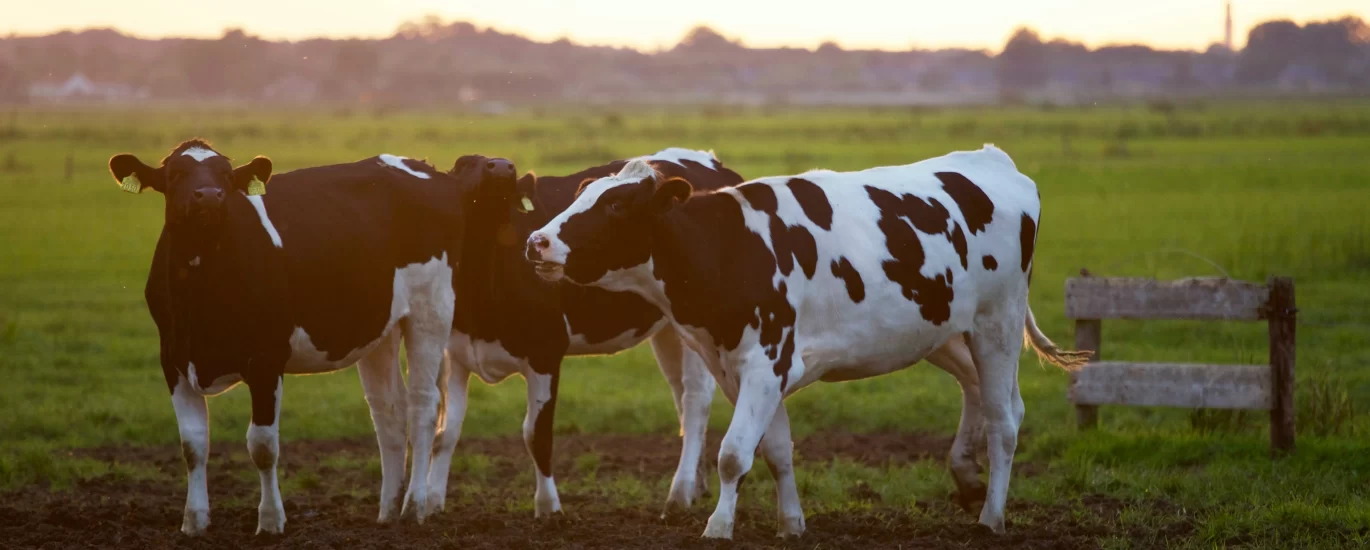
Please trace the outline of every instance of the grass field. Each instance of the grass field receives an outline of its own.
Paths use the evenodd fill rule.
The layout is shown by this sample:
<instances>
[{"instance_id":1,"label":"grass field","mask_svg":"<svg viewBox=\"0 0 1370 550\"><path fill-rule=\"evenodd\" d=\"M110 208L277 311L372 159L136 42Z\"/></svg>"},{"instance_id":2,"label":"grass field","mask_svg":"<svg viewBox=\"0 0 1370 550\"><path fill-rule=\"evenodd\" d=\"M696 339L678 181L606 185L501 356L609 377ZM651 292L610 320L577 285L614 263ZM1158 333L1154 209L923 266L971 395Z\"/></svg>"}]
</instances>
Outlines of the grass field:
<instances>
[{"instance_id":1,"label":"grass field","mask_svg":"<svg viewBox=\"0 0 1370 550\"><path fill-rule=\"evenodd\" d=\"M1101 431L1079 434L1065 396L1066 374L1024 355L1020 378L1027 411L1010 497L1010 532L1060 524L1074 544L1110 547L1342 547L1370 544L1370 216L1370 104L1365 101L1075 109L765 111L761 110L597 111L581 108L491 116L455 113L377 113L360 110L267 111L245 108L125 111L21 108L0 112L0 491L0 519L31 532L47 520L30 509L78 500L91 487L153 486L165 502L154 548L175 543L184 493L174 418L158 366L157 335L142 301L142 287L162 218L160 196L121 194L106 170L108 156L126 150L156 160L182 139L203 135L224 153L242 159L270 155L278 172L388 153L425 158L443 170L462 153L508 156L522 169L554 175L672 145L715 149L723 162L749 178L822 167L840 170L910 162L993 141L1039 184L1044 204L1031 301L1042 329L1059 342L1073 341L1063 310L1063 280L1087 266L1095 275L1171 277L1223 275L1260 282L1275 274L1295 277L1298 297L1298 451L1288 459L1268 459L1266 414L1104 407ZM959 541L938 526L972 524L975 518L945 506L954 487L939 457L880 460L857 451L804 456L830 438L876 433L883 442L919 437L950 438L958 419L959 393L950 375L921 364L887 378L808 388L787 402L799 445L797 467L806 512L813 518L897 518L933 544ZM657 511L670 477L598 466L615 462L594 444L623 434L658 443L663 457L675 455L675 416L666 387L645 347L616 356L572 359L566 368L557 418L559 478L568 514L579 519L601 510ZM282 479L292 532L312 529L291 500L348 494L361 516L374 514L379 472L368 414L355 373L287 378L282 412ZM474 386L452 490L466 505L532 522L531 461L507 441L518 432L524 410L522 381ZM1181 322L1107 322L1104 340L1109 359L1260 364L1267 354L1264 325ZM249 409L245 390L212 399L213 471L228 477L210 481L216 519L255 509L255 475L239 455L231 467L219 458L242 450ZM770 544L773 502L768 473L758 467L744 494L741 528ZM713 503L706 500L669 533L696 536ZM732 410L717 398L710 433L721 436ZM250 522L226 525L218 520L209 535L250 533ZM480 530L456 516L439 529L468 533ZM237 481L244 496L224 496L219 487ZM330 452L329 441L353 441L346 451ZM291 457L307 446L311 461ZM825 527L811 518L810 537Z\"/></svg>"}]
</instances>

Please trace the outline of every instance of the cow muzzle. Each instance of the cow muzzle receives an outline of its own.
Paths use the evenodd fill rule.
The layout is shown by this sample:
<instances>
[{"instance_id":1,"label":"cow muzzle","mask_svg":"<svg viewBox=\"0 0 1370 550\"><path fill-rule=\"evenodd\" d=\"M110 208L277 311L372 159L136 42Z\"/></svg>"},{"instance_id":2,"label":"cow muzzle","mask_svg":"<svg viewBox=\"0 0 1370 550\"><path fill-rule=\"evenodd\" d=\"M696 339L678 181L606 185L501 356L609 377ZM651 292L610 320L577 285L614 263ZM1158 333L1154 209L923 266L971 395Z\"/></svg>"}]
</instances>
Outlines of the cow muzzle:
<instances>
[{"instance_id":1,"label":"cow muzzle","mask_svg":"<svg viewBox=\"0 0 1370 550\"><path fill-rule=\"evenodd\" d=\"M545 280L552 282L559 281L564 275L564 267L565 253L558 253L558 248L565 248L554 246L552 238L541 232L534 232L528 239L525 252L526 259L535 264L535 271L538 276Z\"/></svg>"}]
</instances>

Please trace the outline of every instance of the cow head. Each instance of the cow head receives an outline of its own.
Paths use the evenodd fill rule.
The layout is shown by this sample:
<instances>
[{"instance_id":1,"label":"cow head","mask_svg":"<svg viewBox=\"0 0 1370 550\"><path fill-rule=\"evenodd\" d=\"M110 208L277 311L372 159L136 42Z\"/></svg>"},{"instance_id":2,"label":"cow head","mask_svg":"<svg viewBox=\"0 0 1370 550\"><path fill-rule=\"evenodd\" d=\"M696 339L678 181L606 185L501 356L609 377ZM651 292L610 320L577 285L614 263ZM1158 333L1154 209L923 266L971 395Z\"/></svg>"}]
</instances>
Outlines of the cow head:
<instances>
[{"instance_id":1,"label":"cow head","mask_svg":"<svg viewBox=\"0 0 1370 550\"><path fill-rule=\"evenodd\" d=\"M108 163L112 174L126 192L139 193L148 187L164 194L166 201L166 223L168 227L190 226L205 227L216 227L223 218L225 200L229 193L261 194L265 192L264 186L271 176L272 162L265 157L257 157L247 164L234 168L227 157L220 154L202 140L194 139L183 143L173 150L156 168L148 166L132 154L121 154L113 156Z\"/></svg>"},{"instance_id":2,"label":"cow head","mask_svg":"<svg viewBox=\"0 0 1370 550\"><path fill-rule=\"evenodd\" d=\"M511 161L501 158L491 158L480 155L466 155L459 158L448 174L461 182L475 182L472 197L481 212L504 211L506 206L513 208L519 204L521 180L516 181L516 167ZM530 172L524 179L536 178ZM507 220L507 216L502 217Z\"/></svg>"},{"instance_id":3,"label":"cow head","mask_svg":"<svg viewBox=\"0 0 1370 550\"><path fill-rule=\"evenodd\" d=\"M557 281L564 277L577 284L593 285L610 272L632 268L646 263L651 257L651 236L659 218L690 197L693 187L681 178L663 180L646 160L632 160L617 174L583 183L574 202L541 229L532 233L526 244L526 257L536 264L536 271L544 280Z\"/></svg>"}]
</instances>

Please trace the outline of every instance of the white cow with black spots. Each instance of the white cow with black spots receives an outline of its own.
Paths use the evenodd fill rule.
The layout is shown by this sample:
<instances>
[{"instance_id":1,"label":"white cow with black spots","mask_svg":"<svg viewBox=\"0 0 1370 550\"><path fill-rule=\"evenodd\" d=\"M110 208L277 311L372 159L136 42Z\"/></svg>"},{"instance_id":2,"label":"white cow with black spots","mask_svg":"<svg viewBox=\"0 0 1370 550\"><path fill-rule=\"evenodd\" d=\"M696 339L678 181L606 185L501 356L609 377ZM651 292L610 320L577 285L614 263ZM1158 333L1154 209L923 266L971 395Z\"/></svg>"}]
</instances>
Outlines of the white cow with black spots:
<instances>
[{"instance_id":1,"label":"white cow with black spots","mask_svg":"<svg viewBox=\"0 0 1370 550\"><path fill-rule=\"evenodd\" d=\"M1035 183L1019 172L1007 154L992 146L906 165L846 173L815 171L791 177L769 177L713 192L695 194L687 180L661 178L646 163L631 163L617 174L589 183L571 206L528 239L527 252L544 278L638 293L663 310L687 343L700 354L736 409L719 454L720 497L704 536L724 539L732 536L738 485L759 447L777 479L781 536L802 534L805 523L792 470L792 443L783 398L817 381L851 380L887 374L928 358L951 370L974 370L974 377L959 375L968 394L976 387L987 434L989 485L979 522L1002 533L1011 466L1024 409L1017 383L1018 358L1024 338L1047 360L1070 369L1084 360L1085 354L1059 351L1037 328L1028 308L1028 288L1040 203ZM974 432L976 412L969 395L961 430ZM960 485L967 475L952 464Z\"/></svg>"}]
</instances>

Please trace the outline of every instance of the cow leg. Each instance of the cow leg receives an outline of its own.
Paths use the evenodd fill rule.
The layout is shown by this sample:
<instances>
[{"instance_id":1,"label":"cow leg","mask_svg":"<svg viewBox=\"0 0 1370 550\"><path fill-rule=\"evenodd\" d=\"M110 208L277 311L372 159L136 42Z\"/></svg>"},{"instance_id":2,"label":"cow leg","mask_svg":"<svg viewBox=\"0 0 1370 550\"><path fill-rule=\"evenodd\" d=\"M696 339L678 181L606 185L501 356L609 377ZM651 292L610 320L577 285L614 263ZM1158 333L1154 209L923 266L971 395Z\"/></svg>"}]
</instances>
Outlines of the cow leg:
<instances>
[{"instance_id":1,"label":"cow leg","mask_svg":"<svg viewBox=\"0 0 1370 550\"><path fill-rule=\"evenodd\" d=\"M210 524L207 488L207 458L209 450L209 430L207 402L205 397L192 389L190 383L182 376L177 376L177 381L171 396L179 431L182 451L187 470L187 495L181 530L184 534L192 536L202 535Z\"/></svg>"},{"instance_id":2,"label":"cow leg","mask_svg":"<svg viewBox=\"0 0 1370 550\"><path fill-rule=\"evenodd\" d=\"M781 401L781 379L772 373L770 360L748 362L738 366L740 382L735 404L735 410L728 430L721 444L718 462L720 485L719 499L714 512L709 519L703 536L707 538L732 538L739 484L751 467L757 449L763 435L776 413Z\"/></svg>"},{"instance_id":3,"label":"cow leg","mask_svg":"<svg viewBox=\"0 0 1370 550\"><path fill-rule=\"evenodd\" d=\"M523 434L526 445L535 463L536 484L535 497L535 517L542 517L562 511L551 467L552 462L554 417L559 383L559 362L548 374L530 373L527 377L527 411L523 425Z\"/></svg>"},{"instance_id":4,"label":"cow leg","mask_svg":"<svg viewBox=\"0 0 1370 550\"><path fill-rule=\"evenodd\" d=\"M438 384L445 348L451 325L451 313L449 309L442 319L413 317L403 324L408 363L408 437L411 450L411 469L407 491L401 514L401 518L412 518L421 524L428 515L427 481L437 430L441 393ZM454 303L448 298L447 304Z\"/></svg>"},{"instance_id":5,"label":"cow leg","mask_svg":"<svg viewBox=\"0 0 1370 550\"><path fill-rule=\"evenodd\" d=\"M987 487L979 478L981 467L976 461L976 450L984 445L984 422L981 410L979 379L970 351L964 338L957 336L926 357L929 362L953 375L962 389L963 405L959 426L948 457L948 465L958 489L958 502L968 512L972 511L975 505L984 501Z\"/></svg>"},{"instance_id":6,"label":"cow leg","mask_svg":"<svg viewBox=\"0 0 1370 550\"><path fill-rule=\"evenodd\" d=\"M465 367L452 361L445 355L443 370L444 376L440 377L439 385L446 388L445 413L440 423L442 427L435 438L433 456L428 475L428 500L430 513L437 513L445 509L446 490L451 462L455 448L459 440L467 408L468 388L470 373Z\"/></svg>"},{"instance_id":7,"label":"cow leg","mask_svg":"<svg viewBox=\"0 0 1370 550\"><path fill-rule=\"evenodd\" d=\"M399 363L400 331L392 331L380 345L358 363L358 371L366 400L370 409L380 453L382 472L378 522L387 523L397 518L399 513L401 490L405 471L406 451L406 424L407 408L403 377Z\"/></svg>"},{"instance_id":8,"label":"cow leg","mask_svg":"<svg viewBox=\"0 0 1370 550\"><path fill-rule=\"evenodd\" d=\"M793 447L788 416L783 401L779 405L762 439L760 447L776 485L777 507L780 525L777 537L800 536L805 530L805 521L793 469Z\"/></svg>"},{"instance_id":9,"label":"cow leg","mask_svg":"<svg viewBox=\"0 0 1370 550\"><path fill-rule=\"evenodd\" d=\"M279 455L279 418L283 381L279 374L268 382L259 380L248 383L252 405L252 418L247 433L247 445L250 458L258 471L261 485L261 498L259 506L259 519L256 533L281 534L286 520L277 479L276 467Z\"/></svg>"},{"instance_id":10,"label":"cow leg","mask_svg":"<svg viewBox=\"0 0 1370 550\"><path fill-rule=\"evenodd\" d=\"M671 387L677 410L682 438L681 454L665 507L665 512L669 513L673 508L689 508L694 498L706 492L705 483L707 479L700 468L711 403L715 388L715 382L699 355L684 345L676 331L669 326L653 335L651 342L658 365Z\"/></svg>"},{"instance_id":11,"label":"cow leg","mask_svg":"<svg viewBox=\"0 0 1370 550\"><path fill-rule=\"evenodd\" d=\"M1025 300L1019 303L1006 302L998 304L989 311L976 316L970 348L981 384L981 401L984 413L987 435L987 450L990 474L986 500L981 512L979 522L997 533L1004 532L1005 517L1004 512L1018 433L1022 418L1022 408L1017 381L1018 358L1022 345L1021 326L1025 317Z\"/></svg>"}]
</instances>

